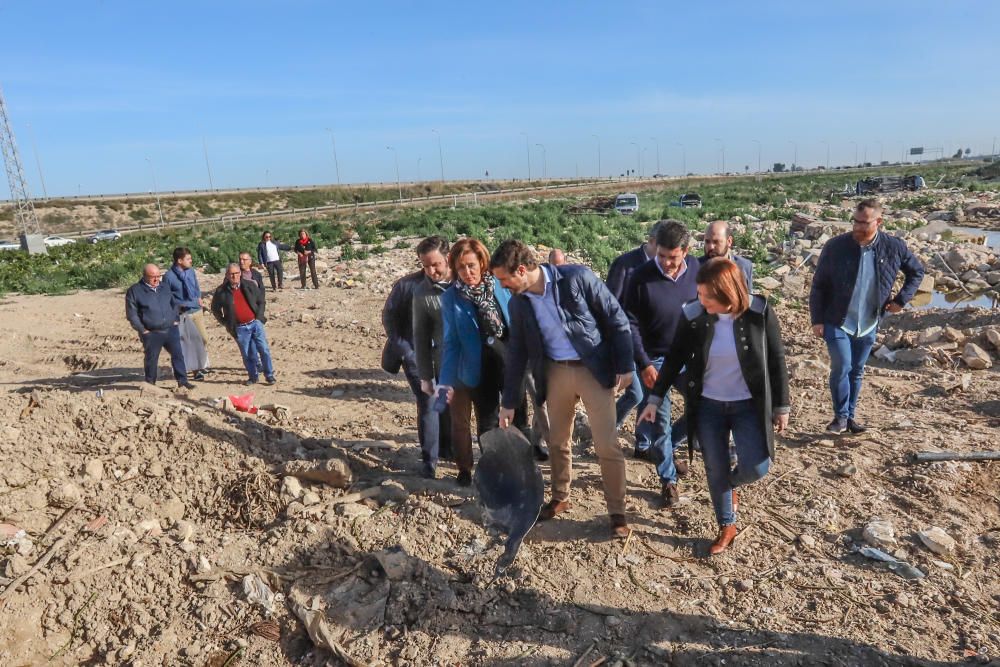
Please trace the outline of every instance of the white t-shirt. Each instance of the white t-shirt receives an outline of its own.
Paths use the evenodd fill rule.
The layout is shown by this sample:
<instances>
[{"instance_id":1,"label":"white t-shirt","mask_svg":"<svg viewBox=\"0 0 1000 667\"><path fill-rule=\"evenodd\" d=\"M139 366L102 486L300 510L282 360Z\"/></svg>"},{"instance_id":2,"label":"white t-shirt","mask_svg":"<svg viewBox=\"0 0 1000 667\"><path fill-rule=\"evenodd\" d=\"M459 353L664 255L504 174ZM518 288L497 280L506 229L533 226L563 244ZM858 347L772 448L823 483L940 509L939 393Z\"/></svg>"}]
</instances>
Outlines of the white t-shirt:
<instances>
[{"instance_id":1,"label":"white t-shirt","mask_svg":"<svg viewBox=\"0 0 1000 667\"><path fill-rule=\"evenodd\" d=\"M733 328L733 319L731 314L719 314L714 330L703 379L702 396L713 400L729 402L750 399L752 395L743 377L737 351Z\"/></svg>"},{"instance_id":2,"label":"white t-shirt","mask_svg":"<svg viewBox=\"0 0 1000 667\"><path fill-rule=\"evenodd\" d=\"M280 258L278 253L278 249L276 245L271 241L265 241L265 258L266 262L270 262L279 261Z\"/></svg>"}]
</instances>

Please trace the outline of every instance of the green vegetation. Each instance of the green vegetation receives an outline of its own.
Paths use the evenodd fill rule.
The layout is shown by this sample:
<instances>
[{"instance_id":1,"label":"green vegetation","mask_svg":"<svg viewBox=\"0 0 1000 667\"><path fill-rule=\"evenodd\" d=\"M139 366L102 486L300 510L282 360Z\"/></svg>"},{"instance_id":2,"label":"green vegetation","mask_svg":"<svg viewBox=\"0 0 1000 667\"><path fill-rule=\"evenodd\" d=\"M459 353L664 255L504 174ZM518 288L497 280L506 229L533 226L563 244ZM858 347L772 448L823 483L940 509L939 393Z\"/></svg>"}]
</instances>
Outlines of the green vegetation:
<instances>
[{"instance_id":1,"label":"green vegetation","mask_svg":"<svg viewBox=\"0 0 1000 667\"><path fill-rule=\"evenodd\" d=\"M305 226L321 248L340 247L344 259L360 259L386 251L388 239L398 236L413 237L440 233L452 239L462 236L476 236L492 247L505 238L519 238L532 244L563 248L585 258L602 275L612 260L623 251L640 243L651 221L667 217L680 220L694 230L701 230L711 220L750 216L771 220L789 219L794 212L786 201L828 201L831 195L862 176L857 173L832 173L723 180L696 179L639 189L640 211L633 216L567 213L568 199L554 199L531 203L518 202L470 207L402 208L387 213L379 220L368 214L355 214L344 217L268 223L277 240L291 245L299 228ZM207 227L129 234L117 242L92 245L85 242L49 250L49 254L32 256L13 251L0 253L0 292L59 293L77 289L124 287L138 279L143 264L152 260L166 268L173 248L181 244L190 248L197 264L211 273L219 272L242 251L255 252L263 227L239 223L234 227ZM959 186L976 178L967 173L980 165L894 170L887 173L920 172L932 185ZM736 244L740 251L758 263L760 271L767 251L764 238L748 229L737 233ZM702 209L684 209L669 205L685 192L699 192L705 204ZM243 195L243 205L260 205L269 196L266 192ZM342 189L340 193L386 196L386 189ZM193 203L201 209L210 205L205 199ZM907 204L922 204L919 195Z\"/></svg>"}]
</instances>

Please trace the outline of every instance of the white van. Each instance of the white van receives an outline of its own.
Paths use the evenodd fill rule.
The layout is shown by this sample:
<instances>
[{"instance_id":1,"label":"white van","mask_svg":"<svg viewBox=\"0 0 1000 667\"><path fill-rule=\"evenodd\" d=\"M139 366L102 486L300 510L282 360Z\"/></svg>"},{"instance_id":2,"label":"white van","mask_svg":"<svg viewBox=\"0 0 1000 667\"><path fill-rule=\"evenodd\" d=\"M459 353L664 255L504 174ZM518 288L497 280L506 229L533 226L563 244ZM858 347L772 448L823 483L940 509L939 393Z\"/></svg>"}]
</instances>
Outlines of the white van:
<instances>
[{"instance_id":1,"label":"white van","mask_svg":"<svg viewBox=\"0 0 1000 667\"><path fill-rule=\"evenodd\" d=\"M622 214L635 214L639 209L638 195L632 193L623 193L616 196L614 204L615 210Z\"/></svg>"}]
</instances>

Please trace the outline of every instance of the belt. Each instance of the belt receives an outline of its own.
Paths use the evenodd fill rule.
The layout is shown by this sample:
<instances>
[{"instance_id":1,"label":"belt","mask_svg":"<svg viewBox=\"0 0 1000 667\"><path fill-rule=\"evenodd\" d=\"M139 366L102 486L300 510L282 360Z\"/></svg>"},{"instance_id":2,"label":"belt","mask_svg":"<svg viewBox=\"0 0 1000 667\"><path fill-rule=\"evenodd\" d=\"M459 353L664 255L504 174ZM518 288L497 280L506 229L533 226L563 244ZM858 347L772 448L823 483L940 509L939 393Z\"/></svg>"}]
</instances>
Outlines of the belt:
<instances>
[{"instance_id":1,"label":"belt","mask_svg":"<svg viewBox=\"0 0 1000 667\"><path fill-rule=\"evenodd\" d=\"M246 327L251 325L257 321L258 320L254 319L246 323L238 324L238 327Z\"/></svg>"},{"instance_id":2,"label":"belt","mask_svg":"<svg viewBox=\"0 0 1000 667\"><path fill-rule=\"evenodd\" d=\"M583 366L583 361L578 359L568 360L558 360L548 359L549 363L558 364L558 365L574 367L577 366Z\"/></svg>"}]
</instances>

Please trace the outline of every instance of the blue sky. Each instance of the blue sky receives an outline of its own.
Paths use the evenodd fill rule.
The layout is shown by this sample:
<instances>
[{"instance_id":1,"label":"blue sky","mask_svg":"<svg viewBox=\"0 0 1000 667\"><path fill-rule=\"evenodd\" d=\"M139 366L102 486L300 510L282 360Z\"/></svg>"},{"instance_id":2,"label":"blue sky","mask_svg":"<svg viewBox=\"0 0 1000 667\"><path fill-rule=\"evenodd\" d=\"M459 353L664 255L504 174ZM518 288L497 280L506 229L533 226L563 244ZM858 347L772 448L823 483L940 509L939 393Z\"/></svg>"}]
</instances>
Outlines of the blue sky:
<instances>
[{"instance_id":1,"label":"blue sky","mask_svg":"<svg viewBox=\"0 0 1000 667\"><path fill-rule=\"evenodd\" d=\"M530 150L532 176L595 175L599 135L603 175L640 167L647 176L656 171L657 140L661 173L698 172L718 171L724 147L726 170L756 168L759 140L762 163L791 162L796 146L800 165L825 164L828 141L833 164L862 159L899 159L901 148L917 145L988 152L1000 130L1000 2L704 2L538 2L477 3L183 2L83 2L0 2L0 22L6 27L0 50L0 80L33 196L42 195L35 146L49 195L132 191L165 190L208 187L203 138L216 188L336 182L330 132L335 134L342 182L395 181L394 146L402 180L441 177L436 137L440 136L446 178L526 177Z\"/></svg>"}]
</instances>

